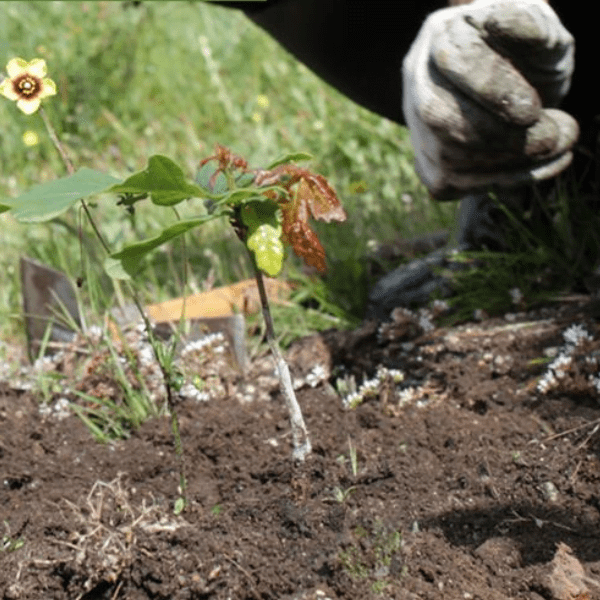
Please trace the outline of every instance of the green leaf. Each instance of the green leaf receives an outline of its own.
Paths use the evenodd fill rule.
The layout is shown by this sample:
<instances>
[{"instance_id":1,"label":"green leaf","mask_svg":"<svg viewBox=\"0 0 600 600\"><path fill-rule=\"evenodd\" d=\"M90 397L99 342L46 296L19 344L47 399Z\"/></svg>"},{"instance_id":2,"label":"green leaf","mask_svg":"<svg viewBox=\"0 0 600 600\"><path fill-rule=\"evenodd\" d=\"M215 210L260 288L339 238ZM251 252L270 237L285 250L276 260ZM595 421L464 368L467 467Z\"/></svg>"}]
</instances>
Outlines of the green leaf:
<instances>
[{"instance_id":1,"label":"green leaf","mask_svg":"<svg viewBox=\"0 0 600 600\"><path fill-rule=\"evenodd\" d=\"M271 202L273 201L257 193L257 189L255 188L239 189L239 188L224 196L222 202L231 205L235 205L252 200L259 201L267 201Z\"/></svg>"},{"instance_id":2,"label":"green leaf","mask_svg":"<svg viewBox=\"0 0 600 600\"><path fill-rule=\"evenodd\" d=\"M171 206L177 204L186 199L197 197L202 198L204 194L201 188L187 182L183 171L175 162L164 156L156 155L149 158L147 168L131 176L122 183L112 187L110 191L116 193L149 194L153 203L162 206Z\"/></svg>"},{"instance_id":3,"label":"green leaf","mask_svg":"<svg viewBox=\"0 0 600 600\"><path fill-rule=\"evenodd\" d=\"M249 249L253 252L256 264L259 269L269 276L274 277L281 271L284 255L284 250L283 243L281 239L281 228L275 228L267 224L263 224L255 229L253 233L248 235L246 243Z\"/></svg>"},{"instance_id":4,"label":"green leaf","mask_svg":"<svg viewBox=\"0 0 600 600\"><path fill-rule=\"evenodd\" d=\"M266 274L272 277L276 276L281 270L284 256L284 246L281 238L282 228L279 219L277 206L266 202L254 201L243 205L241 209L241 219L248 229L246 240L247 247L253 254L257 267Z\"/></svg>"},{"instance_id":5,"label":"green leaf","mask_svg":"<svg viewBox=\"0 0 600 600\"><path fill-rule=\"evenodd\" d=\"M303 152L299 152L295 153L290 153L283 156L276 160L267 167L266 170L271 170L280 165L285 164L299 162L313 159L313 156L307 153Z\"/></svg>"},{"instance_id":6,"label":"green leaf","mask_svg":"<svg viewBox=\"0 0 600 600\"><path fill-rule=\"evenodd\" d=\"M128 246L120 251L109 256L104 263L104 267L108 275L115 279L129 279L137 274L141 269L141 262L146 256L149 253L161 245L212 219L222 216L225 213L218 213L198 218L180 221L166 228L157 236Z\"/></svg>"},{"instance_id":7,"label":"green leaf","mask_svg":"<svg viewBox=\"0 0 600 600\"><path fill-rule=\"evenodd\" d=\"M239 188L250 186L254 183L255 173L251 172L247 172L245 173L241 173L236 179L236 186Z\"/></svg>"},{"instance_id":8,"label":"green leaf","mask_svg":"<svg viewBox=\"0 0 600 600\"><path fill-rule=\"evenodd\" d=\"M65 211L82 198L99 193L105 190L119 180L109 175L87 168L82 168L72 175L36 186L24 194L15 199L1 201L12 208L13 214L17 220L24 222L41 222L51 220Z\"/></svg>"},{"instance_id":9,"label":"green leaf","mask_svg":"<svg viewBox=\"0 0 600 600\"><path fill-rule=\"evenodd\" d=\"M223 173L219 172L215 178L212 186L211 179L217 170L218 166L209 162L202 166L198 171L196 175L196 183L206 192L210 195L221 195L227 193L228 189L227 179ZM242 173L236 177L235 181L237 188L243 188L252 185L255 175L254 173Z\"/></svg>"}]
</instances>

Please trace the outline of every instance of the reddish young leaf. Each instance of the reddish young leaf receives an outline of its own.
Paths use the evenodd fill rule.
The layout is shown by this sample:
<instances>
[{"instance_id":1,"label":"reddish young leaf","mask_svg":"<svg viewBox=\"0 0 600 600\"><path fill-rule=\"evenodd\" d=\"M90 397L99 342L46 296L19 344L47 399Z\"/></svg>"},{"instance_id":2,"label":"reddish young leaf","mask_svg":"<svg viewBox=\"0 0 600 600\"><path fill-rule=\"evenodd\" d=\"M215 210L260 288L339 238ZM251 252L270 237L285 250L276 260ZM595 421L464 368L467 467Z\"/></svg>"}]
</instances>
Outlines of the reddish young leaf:
<instances>
[{"instance_id":1,"label":"reddish young leaf","mask_svg":"<svg viewBox=\"0 0 600 600\"><path fill-rule=\"evenodd\" d=\"M301 174L301 181L297 192L296 201L305 203L313 218L326 222L337 221L342 222L346 220L347 216L334 191L323 176L311 173L307 171L303 170Z\"/></svg>"},{"instance_id":2,"label":"reddish young leaf","mask_svg":"<svg viewBox=\"0 0 600 600\"><path fill-rule=\"evenodd\" d=\"M299 220L289 223L287 228L285 220L282 225L284 241L292 247L297 256L303 259L307 265L315 267L319 272L324 273L326 270L325 252L316 234L310 227L307 222Z\"/></svg>"},{"instance_id":3,"label":"reddish young leaf","mask_svg":"<svg viewBox=\"0 0 600 600\"><path fill-rule=\"evenodd\" d=\"M293 200L294 204L303 205L303 214L325 222L338 221L345 221L347 216L335 192L324 177L293 165L285 164L268 171L257 169L254 182L257 186L280 185L288 191L288 195L291 196L291 187L300 182L297 192Z\"/></svg>"},{"instance_id":4,"label":"reddish young leaf","mask_svg":"<svg viewBox=\"0 0 600 600\"><path fill-rule=\"evenodd\" d=\"M327 222L346 220L346 214L334 191L323 177L292 165L282 165L269 173L263 174L263 180L273 180L273 175L276 171L288 177L283 186L288 192L288 197L286 202L281 203L282 217L282 230L284 239L293 249L296 254L304 259L306 263L315 267L321 272L326 271L325 252L315 232L310 228L308 221L310 217ZM289 188L299 181L295 195Z\"/></svg>"},{"instance_id":5,"label":"reddish young leaf","mask_svg":"<svg viewBox=\"0 0 600 600\"><path fill-rule=\"evenodd\" d=\"M219 173L223 172L230 167L244 171L247 171L247 161L241 157L233 154L230 149L217 143L215 149L215 154L200 161L199 166L200 168L212 160L217 160L219 166L209 180L209 185L214 186L217 177Z\"/></svg>"},{"instance_id":6,"label":"reddish young leaf","mask_svg":"<svg viewBox=\"0 0 600 600\"><path fill-rule=\"evenodd\" d=\"M247 170L247 161L241 157L232 153L230 149L217 143L215 146L215 154L204 159L199 164L200 167L212 160L217 160L219 164L219 170L223 171L230 166L232 166L237 169L243 170Z\"/></svg>"}]
</instances>

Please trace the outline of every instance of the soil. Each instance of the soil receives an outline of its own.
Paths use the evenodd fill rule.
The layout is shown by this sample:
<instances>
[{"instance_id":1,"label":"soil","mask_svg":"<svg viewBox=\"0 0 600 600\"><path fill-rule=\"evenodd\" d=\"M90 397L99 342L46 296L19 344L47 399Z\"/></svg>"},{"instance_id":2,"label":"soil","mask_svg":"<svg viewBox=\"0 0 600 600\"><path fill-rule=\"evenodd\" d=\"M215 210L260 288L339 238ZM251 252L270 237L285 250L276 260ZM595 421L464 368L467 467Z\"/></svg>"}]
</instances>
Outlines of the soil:
<instances>
[{"instance_id":1,"label":"soil","mask_svg":"<svg viewBox=\"0 0 600 600\"><path fill-rule=\"evenodd\" d=\"M393 324L383 327L368 323L352 333L331 331L302 340L291 349L289 357L314 451L303 465L292 463L290 428L284 404L263 357L255 357L245 378L231 368L203 376L212 390L205 400L187 395L177 403L188 483L188 507L177 515L179 468L168 416L153 417L122 439L98 444L77 415L59 410L66 393L34 393L12 376L0 387L0 529L0 597L4 599L129 599L312 599L386 598L435 600L600 599L600 408L595 382L600 334L594 304L575 298L559 306L447 328L432 327L412 314L398 310ZM52 367L67 375L77 373L79 389L100 396L116 392L99 359L87 356L83 373L64 357ZM337 390L352 390L353 378L359 391L345 403ZM204 369L213 363L204 355Z\"/></svg>"}]
</instances>

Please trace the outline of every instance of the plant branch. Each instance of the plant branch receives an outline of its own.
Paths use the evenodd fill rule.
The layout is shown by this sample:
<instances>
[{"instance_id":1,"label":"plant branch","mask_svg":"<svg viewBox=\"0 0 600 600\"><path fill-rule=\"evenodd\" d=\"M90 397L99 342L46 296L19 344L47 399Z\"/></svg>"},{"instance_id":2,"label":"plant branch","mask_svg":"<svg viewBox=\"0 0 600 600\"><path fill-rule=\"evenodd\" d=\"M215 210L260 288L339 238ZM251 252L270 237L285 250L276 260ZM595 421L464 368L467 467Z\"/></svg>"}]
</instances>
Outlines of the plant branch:
<instances>
[{"instance_id":1,"label":"plant branch","mask_svg":"<svg viewBox=\"0 0 600 600\"><path fill-rule=\"evenodd\" d=\"M39 111L51 140L59 154L66 168L69 175L75 174L75 168L66 150L58 136L43 107L40 107ZM110 250L108 245L101 233L94 220L87 204L82 197L80 202L88 220L94 231L94 233L106 252L110 255ZM80 231L80 239L81 237L81 224L79 225Z\"/></svg>"}]
</instances>

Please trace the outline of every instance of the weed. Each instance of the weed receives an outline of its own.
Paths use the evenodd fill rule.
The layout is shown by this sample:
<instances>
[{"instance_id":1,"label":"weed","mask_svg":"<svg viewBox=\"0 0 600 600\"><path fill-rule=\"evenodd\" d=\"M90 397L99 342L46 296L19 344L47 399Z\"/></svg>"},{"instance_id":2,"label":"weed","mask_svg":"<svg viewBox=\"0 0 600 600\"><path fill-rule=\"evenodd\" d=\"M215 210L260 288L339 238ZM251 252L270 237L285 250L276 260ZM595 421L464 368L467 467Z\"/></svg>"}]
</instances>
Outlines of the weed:
<instances>
[{"instance_id":1,"label":"weed","mask_svg":"<svg viewBox=\"0 0 600 600\"><path fill-rule=\"evenodd\" d=\"M0 552L10 553L19 549L24 546L25 542L22 538L15 538L11 535L10 528L8 521L4 520L3 525L4 523L5 533L0 542Z\"/></svg>"},{"instance_id":2,"label":"weed","mask_svg":"<svg viewBox=\"0 0 600 600\"><path fill-rule=\"evenodd\" d=\"M400 554L402 547L402 536L399 530L387 527L381 520L376 520L372 527L356 527L353 533L356 539L356 543L345 550L339 552L338 557L343 567L352 578L356 580L374 579L371 589L376 593L381 593L389 586L394 584L404 571L400 565Z\"/></svg>"},{"instance_id":3,"label":"weed","mask_svg":"<svg viewBox=\"0 0 600 600\"><path fill-rule=\"evenodd\" d=\"M375 397L378 395L383 385L387 383L394 387L401 383L404 379L404 373L396 369L388 369L383 366L379 366L375 377L365 380L357 390L353 376L335 382L339 393L345 393L343 400L343 405L347 408L352 410L359 406L365 399Z\"/></svg>"},{"instance_id":4,"label":"weed","mask_svg":"<svg viewBox=\"0 0 600 600\"><path fill-rule=\"evenodd\" d=\"M341 504L347 501L351 494L353 494L356 490L356 486L351 486L344 489L338 486L336 486L333 491L333 494L335 501Z\"/></svg>"},{"instance_id":5,"label":"weed","mask_svg":"<svg viewBox=\"0 0 600 600\"><path fill-rule=\"evenodd\" d=\"M349 452L348 455L348 459L343 455L338 456L338 461L340 464L344 464L349 461L353 480L356 481L358 474L358 457L356 448L352 443L352 441L349 436L348 441ZM334 498L338 503L342 503L346 501L352 493L356 492L356 487L354 485L344 489L338 486L333 489Z\"/></svg>"}]
</instances>

